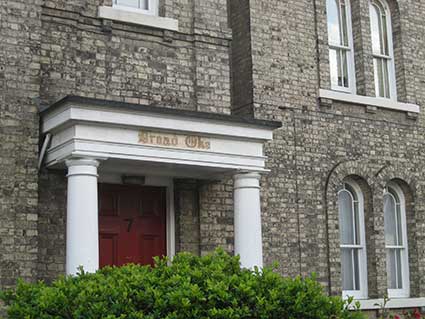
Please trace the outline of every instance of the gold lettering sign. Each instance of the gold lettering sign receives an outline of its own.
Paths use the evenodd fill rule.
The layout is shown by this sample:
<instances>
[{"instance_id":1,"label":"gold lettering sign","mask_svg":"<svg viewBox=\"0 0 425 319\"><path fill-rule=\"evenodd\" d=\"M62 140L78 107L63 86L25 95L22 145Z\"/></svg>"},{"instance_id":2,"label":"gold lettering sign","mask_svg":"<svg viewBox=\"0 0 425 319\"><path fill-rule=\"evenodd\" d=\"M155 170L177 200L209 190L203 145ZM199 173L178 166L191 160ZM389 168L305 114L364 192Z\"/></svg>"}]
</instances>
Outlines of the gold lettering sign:
<instances>
[{"instance_id":1,"label":"gold lettering sign","mask_svg":"<svg viewBox=\"0 0 425 319\"><path fill-rule=\"evenodd\" d=\"M209 139L204 137L193 135L183 135L160 133L143 130L139 132L139 143L144 144L150 145L154 145L166 147L185 148L203 150L209 150L211 147L211 143Z\"/></svg>"}]
</instances>

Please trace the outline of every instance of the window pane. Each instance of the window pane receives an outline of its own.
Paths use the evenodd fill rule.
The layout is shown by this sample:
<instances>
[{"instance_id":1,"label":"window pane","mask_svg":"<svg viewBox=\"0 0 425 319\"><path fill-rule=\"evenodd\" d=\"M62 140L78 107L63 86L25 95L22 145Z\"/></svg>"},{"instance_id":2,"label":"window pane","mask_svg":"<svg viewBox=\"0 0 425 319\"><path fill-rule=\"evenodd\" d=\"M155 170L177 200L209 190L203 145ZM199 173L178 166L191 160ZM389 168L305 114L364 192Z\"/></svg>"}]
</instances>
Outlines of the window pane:
<instances>
[{"instance_id":1,"label":"window pane","mask_svg":"<svg viewBox=\"0 0 425 319\"><path fill-rule=\"evenodd\" d=\"M341 56L341 50L335 49L330 49L330 59L331 77L332 85L341 87L345 86L343 84L344 79L343 78L343 74Z\"/></svg>"},{"instance_id":2,"label":"window pane","mask_svg":"<svg viewBox=\"0 0 425 319\"><path fill-rule=\"evenodd\" d=\"M379 86L378 69L378 63L377 59L374 58L373 60L374 72L375 91L376 95L379 96Z\"/></svg>"},{"instance_id":3,"label":"window pane","mask_svg":"<svg viewBox=\"0 0 425 319\"><path fill-rule=\"evenodd\" d=\"M402 259L401 253L402 255L401 249L388 249L387 252L387 268L388 284L388 288L391 289L401 289L403 288L402 279L402 268L401 257Z\"/></svg>"},{"instance_id":4,"label":"window pane","mask_svg":"<svg viewBox=\"0 0 425 319\"><path fill-rule=\"evenodd\" d=\"M370 14L370 18L372 37L372 45L373 53L378 54L389 55L388 44L387 18L386 16L385 9L379 4L376 1L371 7Z\"/></svg>"},{"instance_id":5,"label":"window pane","mask_svg":"<svg viewBox=\"0 0 425 319\"><path fill-rule=\"evenodd\" d=\"M393 199L395 203L394 216L395 214L394 220L395 218L395 227L394 231L396 232L396 244L400 246L404 245L403 244L403 235L402 222L401 209L401 205L400 198L396 191L390 186L388 188L388 196L392 195Z\"/></svg>"},{"instance_id":6,"label":"window pane","mask_svg":"<svg viewBox=\"0 0 425 319\"><path fill-rule=\"evenodd\" d=\"M384 79L383 62L381 58L374 58L374 67L375 85L376 95L380 97L385 97L385 88Z\"/></svg>"},{"instance_id":7,"label":"window pane","mask_svg":"<svg viewBox=\"0 0 425 319\"><path fill-rule=\"evenodd\" d=\"M401 212L400 206L398 203L396 206L397 229L398 245L402 246L403 244L403 233L402 229Z\"/></svg>"},{"instance_id":8,"label":"window pane","mask_svg":"<svg viewBox=\"0 0 425 319\"><path fill-rule=\"evenodd\" d=\"M348 70L347 52L345 50L341 50L341 57L342 71L342 75L341 73L342 79L341 81L342 85L340 86L343 86L347 88L349 87Z\"/></svg>"},{"instance_id":9,"label":"window pane","mask_svg":"<svg viewBox=\"0 0 425 319\"><path fill-rule=\"evenodd\" d=\"M116 4L122 6L130 7L135 8L146 10L150 9L149 8L149 0L116 0Z\"/></svg>"},{"instance_id":10,"label":"window pane","mask_svg":"<svg viewBox=\"0 0 425 319\"><path fill-rule=\"evenodd\" d=\"M393 249L388 249L387 252L387 272L388 288L391 289L395 289L397 288L396 271L397 265L396 267L395 256L395 250Z\"/></svg>"},{"instance_id":11,"label":"window pane","mask_svg":"<svg viewBox=\"0 0 425 319\"><path fill-rule=\"evenodd\" d=\"M402 252L401 249L397 249L395 252L396 254L397 272L397 287L398 289L402 289L403 288L402 279L402 273L401 256Z\"/></svg>"},{"instance_id":12,"label":"window pane","mask_svg":"<svg viewBox=\"0 0 425 319\"><path fill-rule=\"evenodd\" d=\"M380 97L384 97L389 98L391 94L390 95L389 74L389 69L388 69L390 65L388 60L384 58L374 58L374 67L375 85L376 95Z\"/></svg>"},{"instance_id":13,"label":"window pane","mask_svg":"<svg viewBox=\"0 0 425 319\"><path fill-rule=\"evenodd\" d=\"M348 54L346 50L334 49L329 49L330 55L330 64L331 82L333 86L345 87L347 88L349 87L348 66Z\"/></svg>"},{"instance_id":14,"label":"window pane","mask_svg":"<svg viewBox=\"0 0 425 319\"><path fill-rule=\"evenodd\" d=\"M384 197L384 215L385 235L386 245L393 246L399 244L397 243L396 226L396 204L394 198L389 194L385 194Z\"/></svg>"},{"instance_id":15,"label":"window pane","mask_svg":"<svg viewBox=\"0 0 425 319\"><path fill-rule=\"evenodd\" d=\"M327 8L328 30L328 37L329 43L337 44L341 44L341 38L340 21L340 17L338 0L328 0L327 3Z\"/></svg>"},{"instance_id":16,"label":"window pane","mask_svg":"<svg viewBox=\"0 0 425 319\"><path fill-rule=\"evenodd\" d=\"M360 286L360 281L359 283L360 278L359 274L360 270L359 269L359 256L360 250L356 249L354 249L352 250L354 269L354 281L355 285L354 290L359 290Z\"/></svg>"},{"instance_id":17,"label":"window pane","mask_svg":"<svg viewBox=\"0 0 425 319\"><path fill-rule=\"evenodd\" d=\"M389 55L388 34L387 25L387 19L385 13L385 11L383 11L382 22L382 53L386 55Z\"/></svg>"},{"instance_id":18,"label":"window pane","mask_svg":"<svg viewBox=\"0 0 425 319\"><path fill-rule=\"evenodd\" d=\"M137 0L116 0L116 4L119 5L129 7L135 8L139 8L139 1Z\"/></svg>"},{"instance_id":19,"label":"window pane","mask_svg":"<svg viewBox=\"0 0 425 319\"><path fill-rule=\"evenodd\" d=\"M382 36L381 31L381 27L382 25L380 9L375 3L371 7L371 23L372 41L373 53L378 54L384 53L381 50L382 45L381 42Z\"/></svg>"},{"instance_id":20,"label":"window pane","mask_svg":"<svg viewBox=\"0 0 425 319\"><path fill-rule=\"evenodd\" d=\"M341 254L342 278L342 282L343 290L355 290L354 275L354 268L352 254L352 249L342 249Z\"/></svg>"},{"instance_id":21,"label":"window pane","mask_svg":"<svg viewBox=\"0 0 425 319\"><path fill-rule=\"evenodd\" d=\"M342 54L341 50L337 50L338 57L337 61L338 79L338 86L343 87L343 72L342 68L343 68Z\"/></svg>"},{"instance_id":22,"label":"window pane","mask_svg":"<svg viewBox=\"0 0 425 319\"><path fill-rule=\"evenodd\" d=\"M355 191L351 186L350 184L345 183L344 186L346 190L348 190L354 200L354 201L358 201L358 197L356 192Z\"/></svg>"},{"instance_id":23,"label":"window pane","mask_svg":"<svg viewBox=\"0 0 425 319\"><path fill-rule=\"evenodd\" d=\"M149 0L139 0L140 2L140 8L145 10L149 10Z\"/></svg>"},{"instance_id":24,"label":"window pane","mask_svg":"<svg viewBox=\"0 0 425 319\"><path fill-rule=\"evenodd\" d=\"M359 206L358 202L354 202L355 223L355 236L356 234L355 242L358 246L359 245L361 244L360 235L360 221L359 210Z\"/></svg>"},{"instance_id":25,"label":"window pane","mask_svg":"<svg viewBox=\"0 0 425 319\"><path fill-rule=\"evenodd\" d=\"M339 193L338 199L339 207L340 229L340 236L341 244L355 244L354 236L353 213L352 197L348 191L344 190Z\"/></svg>"},{"instance_id":26,"label":"window pane","mask_svg":"<svg viewBox=\"0 0 425 319\"><path fill-rule=\"evenodd\" d=\"M357 249L345 248L341 250L341 265L343 290L360 290L360 284L359 255L360 251Z\"/></svg>"},{"instance_id":27,"label":"window pane","mask_svg":"<svg viewBox=\"0 0 425 319\"><path fill-rule=\"evenodd\" d=\"M348 38L348 27L347 14L347 10L345 2L345 0L340 0L341 5L340 9L341 15L341 37L342 39L341 44L347 46L349 45Z\"/></svg>"},{"instance_id":28,"label":"window pane","mask_svg":"<svg viewBox=\"0 0 425 319\"><path fill-rule=\"evenodd\" d=\"M386 59L382 59L383 71L383 81L384 93L384 97L390 98L389 83L389 73L388 69L389 65L387 60Z\"/></svg>"}]
</instances>

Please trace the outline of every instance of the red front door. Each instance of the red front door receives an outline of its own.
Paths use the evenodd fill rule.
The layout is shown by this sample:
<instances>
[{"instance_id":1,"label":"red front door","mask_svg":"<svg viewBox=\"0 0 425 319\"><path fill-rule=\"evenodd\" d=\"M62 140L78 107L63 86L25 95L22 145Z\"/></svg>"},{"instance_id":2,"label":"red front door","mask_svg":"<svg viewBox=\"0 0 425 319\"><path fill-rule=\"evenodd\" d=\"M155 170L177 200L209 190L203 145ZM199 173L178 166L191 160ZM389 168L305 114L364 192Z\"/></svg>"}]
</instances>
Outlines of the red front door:
<instances>
[{"instance_id":1,"label":"red front door","mask_svg":"<svg viewBox=\"0 0 425 319\"><path fill-rule=\"evenodd\" d=\"M99 227L100 267L108 265L113 265L120 266L128 263L147 264L152 264L154 256L166 256L166 192L165 188L157 187L152 187L121 185L99 184Z\"/></svg>"}]
</instances>

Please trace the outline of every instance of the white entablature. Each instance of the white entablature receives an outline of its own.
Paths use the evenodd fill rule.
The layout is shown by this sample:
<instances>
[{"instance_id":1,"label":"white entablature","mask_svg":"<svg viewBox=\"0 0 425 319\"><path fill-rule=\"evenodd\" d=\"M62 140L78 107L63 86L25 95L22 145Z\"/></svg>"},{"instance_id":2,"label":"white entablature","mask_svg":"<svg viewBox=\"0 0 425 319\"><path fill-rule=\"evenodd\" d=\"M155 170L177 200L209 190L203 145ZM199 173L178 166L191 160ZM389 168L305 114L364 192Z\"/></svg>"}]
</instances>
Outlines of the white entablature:
<instances>
[{"instance_id":1,"label":"white entablature","mask_svg":"<svg viewBox=\"0 0 425 319\"><path fill-rule=\"evenodd\" d=\"M133 161L164 165L192 167L196 173L234 170L260 172L265 170L265 157L263 151L263 143L272 139L272 133L281 123L241 118L233 116L147 106L69 96L41 112L43 134L51 133L51 143L47 150L45 162L46 167L57 166L69 158L87 157L106 160L105 165L110 165L113 160Z\"/></svg>"}]
</instances>

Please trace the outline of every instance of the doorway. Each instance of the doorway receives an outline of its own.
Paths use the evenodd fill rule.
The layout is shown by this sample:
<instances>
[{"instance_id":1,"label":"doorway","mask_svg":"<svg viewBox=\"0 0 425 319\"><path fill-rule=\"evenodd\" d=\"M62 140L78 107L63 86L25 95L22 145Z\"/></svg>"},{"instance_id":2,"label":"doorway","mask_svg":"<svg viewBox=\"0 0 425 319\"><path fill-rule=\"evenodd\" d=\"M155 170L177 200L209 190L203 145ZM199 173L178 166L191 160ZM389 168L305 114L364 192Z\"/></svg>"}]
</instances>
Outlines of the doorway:
<instances>
[{"instance_id":1,"label":"doorway","mask_svg":"<svg viewBox=\"0 0 425 319\"><path fill-rule=\"evenodd\" d=\"M131 185L105 184L99 184L99 266L102 267L109 265L114 266L119 266L130 263L146 265L153 264L153 257L158 256L166 256L167 252L166 243L166 188L162 187Z\"/></svg>"}]
</instances>

